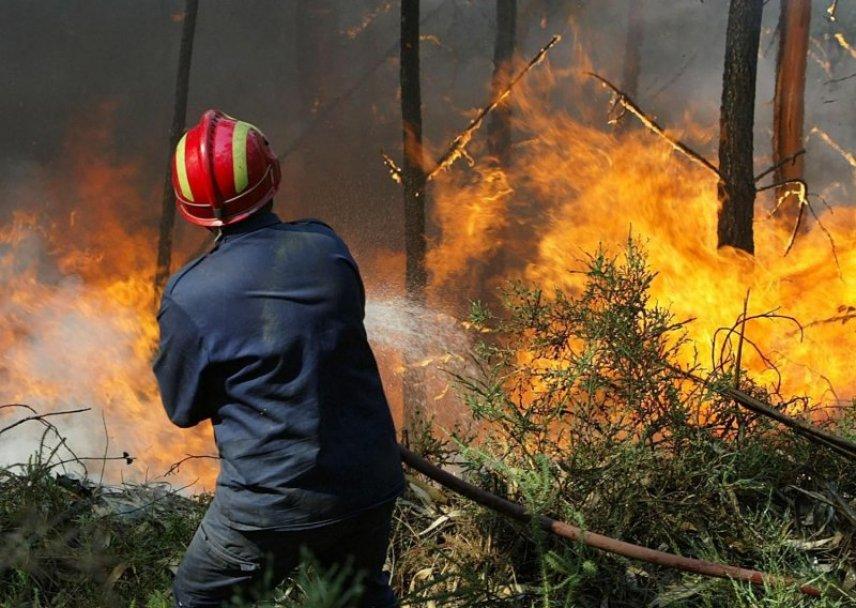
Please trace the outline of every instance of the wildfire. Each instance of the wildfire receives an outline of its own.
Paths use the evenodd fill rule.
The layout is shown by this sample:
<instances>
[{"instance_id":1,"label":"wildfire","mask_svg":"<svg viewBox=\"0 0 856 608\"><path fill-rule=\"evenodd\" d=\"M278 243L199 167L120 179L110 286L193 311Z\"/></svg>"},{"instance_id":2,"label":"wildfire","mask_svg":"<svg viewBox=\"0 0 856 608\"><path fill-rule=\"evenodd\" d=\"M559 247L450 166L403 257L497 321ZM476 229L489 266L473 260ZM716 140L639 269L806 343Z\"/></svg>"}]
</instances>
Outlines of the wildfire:
<instances>
[{"instance_id":1,"label":"wildfire","mask_svg":"<svg viewBox=\"0 0 856 608\"><path fill-rule=\"evenodd\" d=\"M545 289L577 290L583 278L567 271L581 268L580 260L601 245L615 252L631 233L644 241L651 267L659 273L651 291L657 302L670 307L678 319L696 318L687 329L704 365L710 362L711 342L718 327L730 327L741 312L747 291L751 289L750 314L774 310L797 319L805 328L803 337L794 325L762 319L747 323L746 335L782 371L782 394L809 396L813 402L836 406L851 400L856 390L849 365L856 342L856 324L848 313L856 302L856 242L856 208L833 203L834 210L815 207L819 217L784 256L792 227L769 217L764 205L774 205L760 193L756 202L755 259L734 250L716 250L717 184L712 172L674 152L669 143L638 126L628 114L626 128L611 131L606 124L607 98L585 81L582 71L562 74L550 71L534 73L513 95L514 125L522 140L513 148L514 164L507 170L478 165L475 172L459 171L437 178L434 195L440 237L428 255L433 284L438 294L455 284L486 280L495 287L504 279L519 278ZM601 114L582 120L545 105L545 100L558 88L588 92L587 102ZM707 150L715 140L716 131L689 123L678 136ZM775 374L756 352L744 354L744 365L761 381L774 382ZM820 192L830 202L842 188L835 184ZM478 158L484 151L470 150Z\"/></svg>"},{"instance_id":2,"label":"wildfire","mask_svg":"<svg viewBox=\"0 0 856 608\"><path fill-rule=\"evenodd\" d=\"M520 278L546 288L578 289L580 258L602 245L615 250L631 232L645 242L651 266L659 273L651 291L659 303L669 305L678 319L696 318L687 328L706 364L715 330L731 325L741 312L746 291L751 290L750 313L775 310L798 319L805 329L803 338L794 326L767 320L749 321L746 335L776 363L783 377L782 391L831 405L844 402L856 393L848 363L856 347L856 242L856 208L835 203L848 188L834 184L819 191L836 209L816 209L821 223L814 220L785 257L791 227L769 219L763 208L771 202L759 194L755 225L756 257L716 249L717 188L710 171L676 154L670 145L642 128L613 129L606 124L605 95L588 79L541 68L522 81L510 97L518 140L511 169L483 161L482 137L472 140L474 167L437 172L431 195L440 238L428 249L433 301L452 291L475 297L507 278ZM82 456L99 456L104 450L103 412L112 454L127 451L138 458L136 474L157 477L186 454L209 454L213 448L207 424L190 431L174 429L164 415L150 369L157 333L152 307L152 284L158 191L142 196L135 185L141 172L138 164L92 157L91 147L109 149L111 122L105 119L104 133L91 133L84 150L70 146L64 179L36 174L16 206L34 211L15 214L0 228L0 278L5 296L0 304L0 403L27 402L43 412L91 406L94 411L58 422ZM427 330L409 326L411 315L383 302L377 304L375 333L399 330L398 338L380 341L380 357L387 376L400 362L398 345ZM543 103L559 87L587 91L597 115L582 120ZM0 438L0 461L21 462L33 451L41 429L32 425ZM180 479L211 486L217 466L207 461L190 461L181 468ZM716 131L687 122L679 138L709 149ZM758 378L772 383L774 374L756 352L748 349L742 362ZM404 263L399 252L374 252L389 276L402 276ZM395 383L389 383L391 396L400 401ZM830 239L835 243L837 259L832 255ZM175 257L186 258L193 247Z\"/></svg>"},{"instance_id":3,"label":"wildfire","mask_svg":"<svg viewBox=\"0 0 856 608\"><path fill-rule=\"evenodd\" d=\"M100 457L104 452L106 423L110 454L128 452L139 459L133 472L111 466L107 478L158 477L186 453L210 453L210 431L204 427L186 433L173 428L164 415L150 367L157 339L157 325L153 311L154 227L156 206L144 201L134 186L140 170L136 163L116 163L86 154L71 145L70 163L60 179L37 174L19 191L22 197L40 193L39 198L16 201L35 211L15 214L0 229L0 280L4 294L0 327L0 403L29 403L41 413L69 409L92 407L90 412L54 419L79 457ZM0 459L5 463L24 462L37 448L42 428L32 424L0 437ZM209 463L190 462L182 470L183 480L196 479L210 488L215 470ZM104 133L96 134L86 145L107 145L111 123L107 119ZM21 412L6 409L0 413L3 417L20 416ZM49 206L53 213L39 213Z\"/></svg>"}]
</instances>

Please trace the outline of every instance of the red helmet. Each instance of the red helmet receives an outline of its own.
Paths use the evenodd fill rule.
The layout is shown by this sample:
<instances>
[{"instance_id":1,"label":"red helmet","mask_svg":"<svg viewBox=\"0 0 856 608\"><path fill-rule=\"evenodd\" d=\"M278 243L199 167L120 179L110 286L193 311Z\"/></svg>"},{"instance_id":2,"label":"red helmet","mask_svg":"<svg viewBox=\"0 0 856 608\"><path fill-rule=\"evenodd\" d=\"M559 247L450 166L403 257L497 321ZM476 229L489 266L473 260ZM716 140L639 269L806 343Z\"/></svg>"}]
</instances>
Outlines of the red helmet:
<instances>
[{"instance_id":1,"label":"red helmet","mask_svg":"<svg viewBox=\"0 0 856 608\"><path fill-rule=\"evenodd\" d=\"M193 224L210 227L231 225L247 218L267 203L277 191L281 176L279 163L263 134L253 125L235 119L217 110L208 110L203 115L199 123L188 131L177 144L172 163L172 181L178 209L184 218Z\"/></svg>"}]
</instances>

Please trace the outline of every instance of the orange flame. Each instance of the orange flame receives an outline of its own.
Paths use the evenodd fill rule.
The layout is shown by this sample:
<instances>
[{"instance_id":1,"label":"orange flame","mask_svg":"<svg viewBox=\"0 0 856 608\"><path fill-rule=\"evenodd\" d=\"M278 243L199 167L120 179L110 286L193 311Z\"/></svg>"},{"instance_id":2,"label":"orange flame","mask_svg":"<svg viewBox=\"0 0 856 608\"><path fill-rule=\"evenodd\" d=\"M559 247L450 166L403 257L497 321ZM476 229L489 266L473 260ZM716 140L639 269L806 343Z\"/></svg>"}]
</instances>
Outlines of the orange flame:
<instances>
[{"instance_id":1,"label":"orange flame","mask_svg":"<svg viewBox=\"0 0 856 608\"><path fill-rule=\"evenodd\" d=\"M67 146L69 160L56 177L37 175L28 186L30 192L46 192L36 200L12 201L34 211L14 214L0 229L0 278L4 294L0 332L0 372L3 378L0 403L21 402L34 406L40 413L85 407L93 407L93 411L53 420L68 437L78 456L101 457L104 449L104 430L100 416L103 412L110 439L110 455L126 451L140 459L132 473L112 466L110 479L161 475L185 453L206 453L211 450L208 428L185 433L171 427L163 411L150 367L157 338L157 325L153 309L154 233L158 196L142 197L135 187L140 171L139 163L109 161L100 155L110 140L112 107L103 106L103 132L93 132L85 142L76 139ZM34 450L40 427L24 427L0 438L0 456L6 462L23 462ZM182 471L184 480L197 478L209 487L214 478L210 463L189 463ZM11 410L3 410L2 416L21 415ZM47 206L51 213L38 213Z\"/></svg>"},{"instance_id":2,"label":"orange flame","mask_svg":"<svg viewBox=\"0 0 856 608\"><path fill-rule=\"evenodd\" d=\"M577 290L583 278L567 271L583 267L579 260L602 244L615 252L631 232L644 241L651 267L659 273L651 289L656 302L669 306L678 319L697 318L688 327L703 364L710 362L711 341L717 328L730 327L741 312L747 288L752 294L750 314L773 310L794 317L806 326L803 340L795 327L766 320L749 321L746 335L773 360L783 374L782 394L804 395L831 406L851 399L856 389L849 364L856 344L856 319L847 313L856 303L856 208L838 205L833 211L816 209L820 219L798 238L793 250L784 257L791 227L770 219L764 209L767 194L757 196L754 259L737 251L716 249L717 201L715 175L673 152L669 144L636 124L616 132L600 126L604 121L576 119L566 112L546 109L544 100L556 90L592 91L580 72L561 74L551 70L531 74L511 98L519 142L513 149L514 161L509 169L477 166L474 172L458 171L437 177L434 196L440 235L428 258L434 291L448 293L449 287L484 273L485 261L491 259L490 284L517 277L546 289ZM717 132L688 122L679 137L703 149L711 148ZM774 374L756 353L746 353L743 364L761 381L774 382ZM585 103L599 104L603 117L607 100L599 93ZM823 192L826 198L842 189L836 185ZM831 248L830 237L835 242L838 266ZM473 150L474 158L484 151Z\"/></svg>"}]
</instances>

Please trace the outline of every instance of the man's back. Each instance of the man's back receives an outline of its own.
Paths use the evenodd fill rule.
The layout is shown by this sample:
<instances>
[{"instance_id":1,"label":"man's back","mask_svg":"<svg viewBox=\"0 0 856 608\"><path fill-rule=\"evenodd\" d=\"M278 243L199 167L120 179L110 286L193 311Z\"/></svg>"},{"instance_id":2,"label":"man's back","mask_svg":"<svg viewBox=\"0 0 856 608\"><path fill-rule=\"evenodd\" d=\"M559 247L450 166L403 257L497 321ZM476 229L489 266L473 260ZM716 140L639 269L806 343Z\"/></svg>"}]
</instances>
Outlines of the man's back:
<instances>
[{"instance_id":1,"label":"man's back","mask_svg":"<svg viewBox=\"0 0 856 608\"><path fill-rule=\"evenodd\" d=\"M155 369L169 416L179 426L190 426L211 417L222 461L215 500L234 525L249 529L301 529L337 521L398 497L404 484L392 422L374 359L363 328L364 296L358 269L343 243L328 226L314 221L283 223L272 213L261 213L227 231L216 248L175 275L168 286L159 315L163 340Z\"/></svg>"}]
</instances>

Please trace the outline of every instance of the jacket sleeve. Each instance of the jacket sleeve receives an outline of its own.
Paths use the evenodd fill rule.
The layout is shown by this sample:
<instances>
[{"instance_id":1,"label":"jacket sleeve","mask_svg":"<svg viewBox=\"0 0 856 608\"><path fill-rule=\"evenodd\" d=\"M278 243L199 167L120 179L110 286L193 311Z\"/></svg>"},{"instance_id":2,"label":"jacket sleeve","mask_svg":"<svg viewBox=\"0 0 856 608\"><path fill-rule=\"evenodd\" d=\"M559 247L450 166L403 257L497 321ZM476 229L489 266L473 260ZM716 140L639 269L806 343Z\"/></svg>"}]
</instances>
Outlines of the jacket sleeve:
<instances>
[{"instance_id":1,"label":"jacket sleeve","mask_svg":"<svg viewBox=\"0 0 856 608\"><path fill-rule=\"evenodd\" d=\"M176 425L183 428L191 427L212 416L210 404L206 403L204 379L210 367L209 356L201 335L192 318L175 302L167 296L163 301L158 317L160 332L159 350L153 368L158 383L163 404L170 420Z\"/></svg>"}]
</instances>

